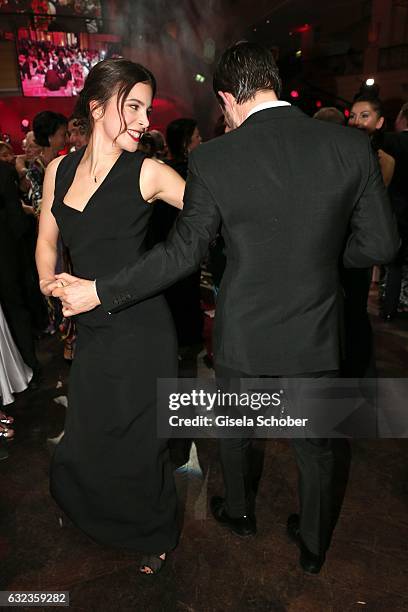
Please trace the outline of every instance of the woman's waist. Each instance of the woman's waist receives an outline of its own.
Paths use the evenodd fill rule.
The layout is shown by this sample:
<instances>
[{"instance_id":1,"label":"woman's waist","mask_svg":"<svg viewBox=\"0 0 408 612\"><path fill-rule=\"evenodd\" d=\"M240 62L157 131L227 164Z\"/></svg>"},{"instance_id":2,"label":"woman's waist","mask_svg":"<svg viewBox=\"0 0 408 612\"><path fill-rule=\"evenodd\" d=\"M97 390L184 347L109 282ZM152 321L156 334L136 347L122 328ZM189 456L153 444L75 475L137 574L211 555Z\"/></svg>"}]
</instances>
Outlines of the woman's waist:
<instances>
[{"instance_id":1,"label":"woman's waist","mask_svg":"<svg viewBox=\"0 0 408 612\"><path fill-rule=\"evenodd\" d=\"M125 267L136 263L142 255L146 252L146 248L139 245L132 245L125 248L123 244L114 246L111 245L101 248L97 245L92 248L77 248L67 245L72 264L73 274L80 278L95 280L94 279L113 274L118 272Z\"/></svg>"}]
</instances>

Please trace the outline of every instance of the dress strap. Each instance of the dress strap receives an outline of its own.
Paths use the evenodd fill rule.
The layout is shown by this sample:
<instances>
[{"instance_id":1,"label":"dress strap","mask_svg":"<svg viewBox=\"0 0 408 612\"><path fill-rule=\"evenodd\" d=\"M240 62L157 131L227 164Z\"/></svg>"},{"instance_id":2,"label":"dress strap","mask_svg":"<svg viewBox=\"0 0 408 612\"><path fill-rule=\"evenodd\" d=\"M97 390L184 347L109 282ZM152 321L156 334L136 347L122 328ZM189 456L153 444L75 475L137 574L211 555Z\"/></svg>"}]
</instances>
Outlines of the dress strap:
<instances>
[{"instance_id":1,"label":"dress strap","mask_svg":"<svg viewBox=\"0 0 408 612\"><path fill-rule=\"evenodd\" d=\"M77 168L85 152L85 146L79 150L65 156L58 166L56 174L55 187L55 199L63 198L73 180Z\"/></svg>"}]
</instances>

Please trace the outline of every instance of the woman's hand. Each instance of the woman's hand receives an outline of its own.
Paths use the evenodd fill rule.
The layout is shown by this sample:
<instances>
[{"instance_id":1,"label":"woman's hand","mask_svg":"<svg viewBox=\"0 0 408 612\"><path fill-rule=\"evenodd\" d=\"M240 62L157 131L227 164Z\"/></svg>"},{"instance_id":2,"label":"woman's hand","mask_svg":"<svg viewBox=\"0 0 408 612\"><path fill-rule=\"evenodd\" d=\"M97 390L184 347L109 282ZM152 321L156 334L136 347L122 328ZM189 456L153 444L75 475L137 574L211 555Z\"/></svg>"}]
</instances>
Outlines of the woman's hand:
<instances>
[{"instance_id":1,"label":"woman's hand","mask_svg":"<svg viewBox=\"0 0 408 612\"><path fill-rule=\"evenodd\" d=\"M64 282L60 280L57 280L55 277L51 279L44 279L40 280L40 289L43 294L44 295L48 297L52 295L52 293L56 288L64 286Z\"/></svg>"},{"instance_id":2,"label":"woman's hand","mask_svg":"<svg viewBox=\"0 0 408 612\"><path fill-rule=\"evenodd\" d=\"M90 311L100 305L100 301L96 290L95 281L77 278L66 273L55 275L63 288L58 288L53 291L53 296L58 297L61 301L63 309L63 315L67 317Z\"/></svg>"}]
</instances>

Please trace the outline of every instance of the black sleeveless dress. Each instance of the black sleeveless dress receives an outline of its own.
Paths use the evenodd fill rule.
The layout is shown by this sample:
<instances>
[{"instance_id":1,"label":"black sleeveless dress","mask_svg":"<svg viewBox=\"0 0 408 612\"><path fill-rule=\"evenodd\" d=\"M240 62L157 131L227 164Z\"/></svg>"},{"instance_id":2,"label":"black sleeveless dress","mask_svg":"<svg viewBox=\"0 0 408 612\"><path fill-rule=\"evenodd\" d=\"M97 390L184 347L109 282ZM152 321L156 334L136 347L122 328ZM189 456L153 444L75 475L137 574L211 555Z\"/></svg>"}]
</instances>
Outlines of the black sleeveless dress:
<instances>
[{"instance_id":1,"label":"black sleeveless dress","mask_svg":"<svg viewBox=\"0 0 408 612\"><path fill-rule=\"evenodd\" d=\"M177 376L177 353L174 327L169 310L162 296L155 296L116 314L109 315L100 307L75 317L78 333L75 358L71 368L65 434L56 449L51 466L51 493L59 505L73 522L97 542L144 552L168 551L176 546L178 534L176 524L176 494L166 441L157 439L156 428L156 378ZM70 252L74 275L90 280L114 272L134 260L145 251L144 241L152 208L142 197L139 186L140 171L144 157L142 153L123 152L89 201L82 213L63 203L85 149L66 156L59 164L52 210L64 241Z\"/></svg>"}]
</instances>

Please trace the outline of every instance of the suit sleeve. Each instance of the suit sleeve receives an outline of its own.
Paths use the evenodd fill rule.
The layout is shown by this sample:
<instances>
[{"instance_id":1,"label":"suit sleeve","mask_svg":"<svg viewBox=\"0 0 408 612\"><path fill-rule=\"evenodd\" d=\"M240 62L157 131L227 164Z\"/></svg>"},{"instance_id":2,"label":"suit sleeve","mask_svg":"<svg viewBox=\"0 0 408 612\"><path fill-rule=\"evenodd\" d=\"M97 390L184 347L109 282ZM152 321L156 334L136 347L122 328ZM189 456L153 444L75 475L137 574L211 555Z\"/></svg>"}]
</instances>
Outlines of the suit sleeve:
<instances>
[{"instance_id":1,"label":"suit sleeve","mask_svg":"<svg viewBox=\"0 0 408 612\"><path fill-rule=\"evenodd\" d=\"M368 177L361 194L353 210L350 222L351 232L343 257L345 267L352 268L363 268L378 264L386 264L393 260L400 246L400 240L396 222L388 196L382 179L378 162L369 143L368 156Z\"/></svg>"},{"instance_id":2,"label":"suit sleeve","mask_svg":"<svg viewBox=\"0 0 408 612\"><path fill-rule=\"evenodd\" d=\"M96 280L96 288L103 310L113 313L160 292L181 278L186 276L197 269L208 248L208 244L216 234L220 219L218 208L210 192L196 170L194 162L191 158L184 197L184 207L177 219L166 241L158 244L135 262L124 267L116 273Z\"/></svg>"}]
</instances>

